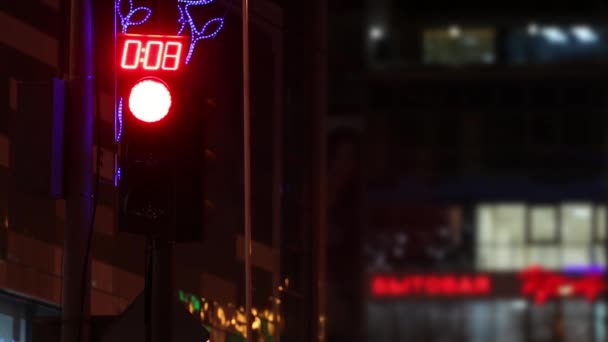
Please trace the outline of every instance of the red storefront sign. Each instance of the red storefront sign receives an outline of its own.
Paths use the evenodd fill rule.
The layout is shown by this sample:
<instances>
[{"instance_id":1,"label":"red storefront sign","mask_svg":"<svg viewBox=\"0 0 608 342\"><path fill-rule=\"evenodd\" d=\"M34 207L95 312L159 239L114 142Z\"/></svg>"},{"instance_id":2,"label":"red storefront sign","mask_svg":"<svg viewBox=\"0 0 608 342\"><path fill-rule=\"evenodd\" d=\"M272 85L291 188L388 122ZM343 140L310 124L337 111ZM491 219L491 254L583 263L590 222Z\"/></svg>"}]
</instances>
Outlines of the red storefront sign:
<instances>
[{"instance_id":1,"label":"red storefront sign","mask_svg":"<svg viewBox=\"0 0 608 342\"><path fill-rule=\"evenodd\" d=\"M416 296L456 296L485 295L490 294L492 286L490 277L486 275L409 275L400 277L388 275L379 275L372 278L371 289L373 297L393 297Z\"/></svg>"},{"instance_id":2,"label":"red storefront sign","mask_svg":"<svg viewBox=\"0 0 608 342\"><path fill-rule=\"evenodd\" d=\"M466 275L436 274L388 275L384 274L372 276L370 280L370 291L373 298L404 298L437 297L441 298L456 297L503 296L516 297L523 296L541 305L549 300L558 298L581 297L591 301L596 300L608 287L601 273L592 273L573 275L550 271L535 266L528 268L517 274L470 274Z\"/></svg>"},{"instance_id":3,"label":"red storefront sign","mask_svg":"<svg viewBox=\"0 0 608 342\"><path fill-rule=\"evenodd\" d=\"M543 304L548 300L560 297L569 297L576 296L583 297L590 301L596 300L600 294L607 288L601 274L594 273L575 277L569 276L559 273L545 270L540 267L532 267L523 271L519 274L519 278L522 283L521 292L524 296L531 298L536 304Z\"/></svg>"}]
</instances>

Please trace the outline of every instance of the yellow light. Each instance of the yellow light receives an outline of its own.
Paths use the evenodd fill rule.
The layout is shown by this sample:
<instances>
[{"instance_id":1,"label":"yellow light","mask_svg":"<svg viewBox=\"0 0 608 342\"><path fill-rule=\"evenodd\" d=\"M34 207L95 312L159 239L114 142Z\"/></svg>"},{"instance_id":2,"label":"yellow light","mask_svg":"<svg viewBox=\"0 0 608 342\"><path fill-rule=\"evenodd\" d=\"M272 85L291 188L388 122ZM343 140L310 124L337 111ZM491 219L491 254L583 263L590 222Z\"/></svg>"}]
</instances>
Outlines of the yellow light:
<instances>
[{"instance_id":1,"label":"yellow light","mask_svg":"<svg viewBox=\"0 0 608 342\"><path fill-rule=\"evenodd\" d=\"M221 325L225 325L226 321L226 316L224 311L222 307L218 307L216 313L216 315Z\"/></svg>"},{"instance_id":2,"label":"yellow light","mask_svg":"<svg viewBox=\"0 0 608 342\"><path fill-rule=\"evenodd\" d=\"M261 328L261 320L257 317L256 317L253 322L252 324L252 328L253 330L257 330Z\"/></svg>"},{"instance_id":3,"label":"yellow light","mask_svg":"<svg viewBox=\"0 0 608 342\"><path fill-rule=\"evenodd\" d=\"M252 308L252 314L255 316L259 315L258 314L258 310L256 308Z\"/></svg>"},{"instance_id":4,"label":"yellow light","mask_svg":"<svg viewBox=\"0 0 608 342\"><path fill-rule=\"evenodd\" d=\"M246 320L246 317L244 313L238 312L236 314L236 318L239 323L244 324L245 324Z\"/></svg>"},{"instance_id":5,"label":"yellow light","mask_svg":"<svg viewBox=\"0 0 608 342\"><path fill-rule=\"evenodd\" d=\"M284 291L284 290L283 286L280 286L278 287L279 291Z\"/></svg>"},{"instance_id":6,"label":"yellow light","mask_svg":"<svg viewBox=\"0 0 608 342\"><path fill-rule=\"evenodd\" d=\"M189 303L188 309L191 314L194 312L194 307L192 303Z\"/></svg>"},{"instance_id":7,"label":"yellow light","mask_svg":"<svg viewBox=\"0 0 608 342\"><path fill-rule=\"evenodd\" d=\"M287 278L285 278L284 283L286 287L289 287L289 279Z\"/></svg>"}]
</instances>

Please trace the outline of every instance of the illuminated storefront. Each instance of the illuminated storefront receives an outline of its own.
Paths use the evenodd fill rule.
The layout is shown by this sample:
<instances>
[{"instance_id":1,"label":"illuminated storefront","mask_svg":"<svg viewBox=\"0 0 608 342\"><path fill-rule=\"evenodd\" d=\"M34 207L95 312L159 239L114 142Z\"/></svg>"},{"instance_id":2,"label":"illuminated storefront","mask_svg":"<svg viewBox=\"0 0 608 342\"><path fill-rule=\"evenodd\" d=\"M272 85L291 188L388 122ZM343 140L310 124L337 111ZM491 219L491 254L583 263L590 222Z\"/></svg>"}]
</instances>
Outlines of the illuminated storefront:
<instances>
[{"instance_id":1,"label":"illuminated storefront","mask_svg":"<svg viewBox=\"0 0 608 342\"><path fill-rule=\"evenodd\" d=\"M367 300L365 307L367 341L465 341L476 342L581 341L598 342L608 340L605 327L608 307L603 297L607 294L605 245L606 241L606 207L599 202L574 200L562 201L501 201L424 206L420 204L396 205L373 212L371 216L377 229L365 240L366 276L364 280Z\"/></svg>"},{"instance_id":2,"label":"illuminated storefront","mask_svg":"<svg viewBox=\"0 0 608 342\"><path fill-rule=\"evenodd\" d=\"M46 318L56 318L60 316L60 312L59 308L44 304L6 292L0 290L0 342L27 342L32 341L33 325L35 319Z\"/></svg>"},{"instance_id":3,"label":"illuminated storefront","mask_svg":"<svg viewBox=\"0 0 608 342\"><path fill-rule=\"evenodd\" d=\"M368 286L367 320L369 341L412 341L428 339L434 341L510 341L605 341L607 336L605 330L606 304L598 300L608 289L603 273L592 270L582 273L553 272L535 266L518 273L388 275L387 273L370 276Z\"/></svg>"}]
</instances>

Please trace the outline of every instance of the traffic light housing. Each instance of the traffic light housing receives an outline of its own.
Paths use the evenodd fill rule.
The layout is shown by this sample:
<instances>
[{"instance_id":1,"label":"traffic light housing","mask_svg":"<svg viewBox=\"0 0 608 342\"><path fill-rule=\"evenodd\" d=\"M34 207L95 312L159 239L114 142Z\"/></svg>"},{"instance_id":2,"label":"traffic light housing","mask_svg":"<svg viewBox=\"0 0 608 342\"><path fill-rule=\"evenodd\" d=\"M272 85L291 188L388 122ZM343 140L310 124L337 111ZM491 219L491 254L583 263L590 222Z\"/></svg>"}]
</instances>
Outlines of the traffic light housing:
<instances>
[{"instance_id":1,"label":"traffic light housing","mask_svg":"<svg viewBox=\"0 0 608 342\"><path fill-rule=\"evenodd\" d=\"M122 34L118 36L116 56L118 113L117 124L118 156L117 160L118 216L119 231L144 235L161 236L174 240L190 241L202 238L203 211L202 188L202 154L199 150L203 149L202 130L202 115L189 105L183 77L186 37L180 36Z\"/></svg>"}]
</instances>

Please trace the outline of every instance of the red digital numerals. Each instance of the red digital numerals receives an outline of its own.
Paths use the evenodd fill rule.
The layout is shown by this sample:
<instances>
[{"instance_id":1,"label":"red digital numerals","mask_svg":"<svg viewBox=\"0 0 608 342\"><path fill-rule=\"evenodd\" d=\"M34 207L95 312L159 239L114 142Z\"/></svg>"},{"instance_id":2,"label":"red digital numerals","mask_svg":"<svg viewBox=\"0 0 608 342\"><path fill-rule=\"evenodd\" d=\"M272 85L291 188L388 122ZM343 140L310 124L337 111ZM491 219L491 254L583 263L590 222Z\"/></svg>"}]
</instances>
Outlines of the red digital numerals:
<instances>
[{"instance_id":1,"label":"red digital numerals","mask_svg":"<svg viewBox=\"0 0 608 342\"><path fill-rule=\"evenodd\" d=\"M130 70L134 70L142 68L145 70L163 70L168 71L177 70L180 65L182 50L182 43L173 41L149 40L144 42L140 39L126 39L123 44L120 65L122 69Z\"/></svg>"}]
</instances>

